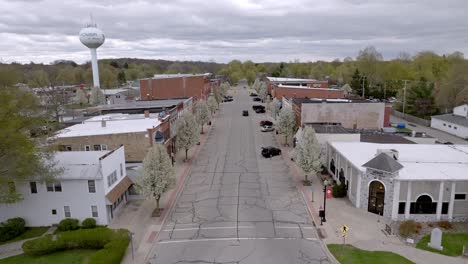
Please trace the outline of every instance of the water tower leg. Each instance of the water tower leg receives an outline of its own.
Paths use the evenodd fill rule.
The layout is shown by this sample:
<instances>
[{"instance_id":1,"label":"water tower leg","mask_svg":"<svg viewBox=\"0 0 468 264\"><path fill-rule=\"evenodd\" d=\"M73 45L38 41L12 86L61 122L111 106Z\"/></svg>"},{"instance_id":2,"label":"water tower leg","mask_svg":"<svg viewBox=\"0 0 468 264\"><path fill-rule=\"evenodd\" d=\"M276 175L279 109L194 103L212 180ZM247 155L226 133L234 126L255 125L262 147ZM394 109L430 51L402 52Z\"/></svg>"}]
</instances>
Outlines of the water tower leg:
<instances>
[{"instance_id":1,"label":"water tower leg","mask_svg":"<svg viewBox=\"0 0 468 264\"><path fill-rule=\"evenodd\" d=\"M99 75L97 59L97 53L96 49L90 49L91 53L91 60L93 76L93 81L94 87L100 88Z\"/></svg>"}]
</instances>

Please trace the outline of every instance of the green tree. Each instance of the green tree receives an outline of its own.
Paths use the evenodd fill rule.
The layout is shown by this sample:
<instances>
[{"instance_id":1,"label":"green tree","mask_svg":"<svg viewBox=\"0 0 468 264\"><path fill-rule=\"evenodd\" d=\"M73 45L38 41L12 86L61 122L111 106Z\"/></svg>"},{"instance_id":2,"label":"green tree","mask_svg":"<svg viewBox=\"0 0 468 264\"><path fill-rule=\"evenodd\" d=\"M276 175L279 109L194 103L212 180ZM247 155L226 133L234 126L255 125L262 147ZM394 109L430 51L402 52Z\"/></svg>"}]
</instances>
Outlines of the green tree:
<instances>
[{"instance_id":1,"label":"green tree","mask_svg":"<svg viewBox=\"0 0 468 264\"><path fill-rule=\"evenodd\" d=\"M0 64L0 87L3 87L12 86L20 81L20 74L18 70L14 67L10 65L4 65Z\"/></svg>"},{"instance_id":2,"label":"green tree","mask_svg":"<svg viewBox=\"0 0 468 264\"><path fill-rule=\"evenodd\" d=\"M45 138L47 135L47 119L39 115L42 111L40 106L37 101L36 97L32 94L15 88L3 87L0 91L0 133L0 164L2 164L0 171L0 203L12 203L21 200L21 196L14 187L14 182L26 182L30 180L44 181L49 180L56 176L61 171L56 168L52 158L53 153L51 148L45 144Z\"/></svg>"},{"instance_id":3,"label":"green tree","mask_svg":"<svg viewBox=\"0 0 468 264\"><path fill-rule=\"evenodd\" d=\"M427 82L423 77L421 80L415 83L408 89L407 94L407 103L406 101L407 109L407 113L421 118L428 119L433 115L437 113L437 109L435 104L434 93L434 87L433 83Z\"/></svg>"},{"instance_id":4,"label":"green tree","mask_svg":"<svg viewBox=\"0 0 468 264\"><path fill-rule=\"evenodd\" d=\"M464 100L468 99L468 62L463 60L456 60L450 67L446 76L443 81L438 94L437 99L437 103L440 108L445 112L450 111L453 107L463 103Z\"/></svg>"},{"instance_id":5,"label":"green tree","mask_svg":"<svg viewBox=\"0 0 468 264\"><path fill-rule=\"evenodd\" d=\"M125 84L127 80L126 79L125 71L121 70L123 71L119 71L118 76L117 74L118 83L121 85Z\"/></svg>"},{"instance_id":6,"label":"green tree","mask_svg":"<svg viewBox=\"0 0 468 264\"><path fill-rule=\"evenodd\" d=\"M34 87L41 88L48 87L50 84L49 76L47 72L43 70L37 70L33 72L32 71L32 75L28 83L28 84L30 87Z\"/></svg>"}]
</instances>

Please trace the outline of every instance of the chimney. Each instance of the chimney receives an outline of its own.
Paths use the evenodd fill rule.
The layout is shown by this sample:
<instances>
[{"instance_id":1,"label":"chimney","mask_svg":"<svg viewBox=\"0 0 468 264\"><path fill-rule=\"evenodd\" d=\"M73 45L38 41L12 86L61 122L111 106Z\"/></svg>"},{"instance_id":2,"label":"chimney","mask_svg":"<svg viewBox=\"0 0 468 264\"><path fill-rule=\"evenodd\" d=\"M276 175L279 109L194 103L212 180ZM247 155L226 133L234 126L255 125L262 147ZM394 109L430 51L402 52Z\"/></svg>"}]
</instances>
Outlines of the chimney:
<instances>
[{"instance_id":1,"label":"chimney","mask_svg":"<svg viewBox=\"0 0 468 264\"><path fill-rule=\"evenodd\" d=\"M144 116L145 118L149 118L150 117L150 113L149 110L145 110L144 112Z\"/></svg>"},{"instance_id":2,"label":"chimney","mask_svg":"<svg viewBox=\"0 0 468 264\"><path fill-rule=\"evenodd\" d=\"M104 120L101 120L101 127L106 127L106 120L102 119Z\"/></svg>"}]
</instances>

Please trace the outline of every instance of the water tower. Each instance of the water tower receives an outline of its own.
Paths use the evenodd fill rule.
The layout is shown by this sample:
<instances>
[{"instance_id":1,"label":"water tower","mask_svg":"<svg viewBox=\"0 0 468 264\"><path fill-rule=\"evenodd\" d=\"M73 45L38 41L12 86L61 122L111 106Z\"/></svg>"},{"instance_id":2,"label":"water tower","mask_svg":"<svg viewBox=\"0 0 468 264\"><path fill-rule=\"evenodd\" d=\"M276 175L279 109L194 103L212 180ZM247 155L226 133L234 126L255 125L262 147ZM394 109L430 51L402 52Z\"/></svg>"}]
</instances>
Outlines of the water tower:
<instances>
[{"instance_id":1,"label":"water tower","mask_svg":"<svg viewBox=\"0 0 468 264\"><path fill-rule=\"evenodd\" d=\"M99 75L97 59L97 48L101 46L105 41L105 37L103 33L97 26L93 21L91 16L91 21L85 25L85 26L79 33L80 42L90 49L91 55L91 60L93 76L93 81L94 87L100 88Z\"/></svg>"}]
</instances>

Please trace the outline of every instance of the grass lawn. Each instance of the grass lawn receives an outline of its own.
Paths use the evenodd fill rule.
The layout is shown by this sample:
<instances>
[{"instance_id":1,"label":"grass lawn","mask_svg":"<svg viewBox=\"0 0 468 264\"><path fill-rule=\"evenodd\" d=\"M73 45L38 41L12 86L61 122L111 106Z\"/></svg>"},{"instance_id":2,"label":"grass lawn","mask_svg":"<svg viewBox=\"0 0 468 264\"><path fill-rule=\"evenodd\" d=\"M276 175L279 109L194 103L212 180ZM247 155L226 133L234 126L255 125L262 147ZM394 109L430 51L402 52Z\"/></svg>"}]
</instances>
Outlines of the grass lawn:
<instances>
[{"instance_id":1,"label":"grass lawn","mask_svg":"<svg viewBox=\"0 0 468 264\"><path fill-rule=\"evenodd\" d=\"M376 264L374 263L383 264L409 264L414 263L409 260L397 254L391 252L381 251L368 251L359 249L349 245L342 246L341 244L327 244L328 248L338 261L342 264Z\"/></svg>"},{"instance_id":2,"label":"grass lawn","mask_svg":"<svg viewBox=\"0 0 468 264\"><path fill-rule=\"evenodd\" d=\"M0 242L0 245L18 241L25 239L36 237L43 235L49 228L50 227L28 227L24 233L10 240L2 242Z\"/></svg>"},{"instance_id":3,"label":"grass lawn","mask_svg":"<svg viewBox=\"0 0 468 264\"><path fill-rule=\"evenodd\" d=\"M417 248L438 253L443 254L449 256L460 256L462 253L463 244L464 245L468 246L468 233L444 233L442 237L442 241L443 251L441 251L428 247L427 245L430 241L430 235L425 236L418 242L416 246Z\"/></svg>"},{"instance_id":4,"label":"grass lawn","mask_svg":"<svg viewBox=\"0 0 468 264\"><path fill-rule=\"evenodd\" d=\"M87 258L96 252L96 250L70 250L66 251L63 251L41 256L34 257L25 255L20 255L7 258L3 259L0 259L0 264L21 264L25 263L32 264L60 264L64 263L69 264L83 264Z\"/></svg>"}]
</instances>

